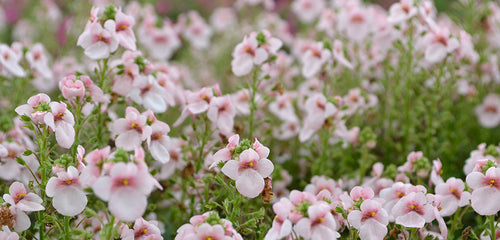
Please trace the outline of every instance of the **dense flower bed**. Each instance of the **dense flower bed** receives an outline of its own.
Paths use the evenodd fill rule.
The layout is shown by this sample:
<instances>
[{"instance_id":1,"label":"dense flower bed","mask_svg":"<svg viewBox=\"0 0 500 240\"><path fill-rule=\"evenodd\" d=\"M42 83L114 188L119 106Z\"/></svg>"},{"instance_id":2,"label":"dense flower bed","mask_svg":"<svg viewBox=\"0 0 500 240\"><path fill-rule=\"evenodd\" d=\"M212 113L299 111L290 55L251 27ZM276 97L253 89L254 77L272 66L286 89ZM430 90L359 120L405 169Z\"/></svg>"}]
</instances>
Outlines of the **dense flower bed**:
<instances>
[{"instance_id":1,"label":"dense flower bed","mask_svg":"<svg viewBox=\"0 0 500 240\"><path fill-rule=\"evenodd\" d=\"M95 1L93 7L84 1L47 1L6 1L0 12L0 27L5 43L0 43L0 176L3 195L0 211L0 239L174 239L178 240L265 239L500 239L500 227L497 223L500 209L500 95L496 94L500 80L499 64L500 6L494 2L466 0L455 2L452 15L438 14L432 2L425 0L401 0L388 9L356 0L294 0L290 3L270 0L239 0L232 4L168 15L161 6L135 2L112 5L104 1Z\"/></svg>"}]
</instances>

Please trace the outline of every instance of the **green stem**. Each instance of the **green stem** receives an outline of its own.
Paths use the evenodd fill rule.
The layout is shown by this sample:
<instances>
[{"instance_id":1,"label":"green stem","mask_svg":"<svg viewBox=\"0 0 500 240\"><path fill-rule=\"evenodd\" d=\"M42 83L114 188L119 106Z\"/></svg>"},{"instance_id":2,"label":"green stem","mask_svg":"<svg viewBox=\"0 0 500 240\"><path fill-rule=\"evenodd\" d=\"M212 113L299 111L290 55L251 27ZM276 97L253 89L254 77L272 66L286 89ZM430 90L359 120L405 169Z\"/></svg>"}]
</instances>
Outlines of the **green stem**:
<instances>
[{"instance_id":1,"label":"green stem","mask_svg":"<svg viewBox=\"0 0 500 240\"><path fill-rule=\"evenodd\" d=\"M64 216L64 220L65 220L64 226L65 240L70 240L71 238L71 234L69 226L70 222L70 217L66 216Z\"/></svg>"},{"instance_id":2,"label":"green stem","mask_svg":"<svg viewBox=\"0 0 500 240\"><path fill-rule=\"evenodd\" d=\"M106 234L106 240L111 240L113 236L113 227L115 218L112 214L110 220L110 222L108 224L110 225L108 229L108 232Z\"/></svg>"},{"instance_id":3,"label":"green stem","mask_svg":"<svg viewBox=\"0 0 500 240\"><path fill-rule=\"evenodd\" d=\"M249 133L250 139L253 139L254 129L254 115L257 108L256 105L255 98L257 90L257 86L258 78L257 76L258 72L257 70L254 70L252 76L252 81L250 84L251 97L250 102L250 108L249 127Z\"/></svg>"},{"instance_id":4,"label":"green stem","mask_svg":"<svg viewBox=\"0 0 500 240\"><path fill-rule=\"evenodd\" d=\"M492 215L488 217L490 225L490 236L491 240L496 240L495 232L496 228L495 221L495 215Z\"/></svg>"}]
</instances>

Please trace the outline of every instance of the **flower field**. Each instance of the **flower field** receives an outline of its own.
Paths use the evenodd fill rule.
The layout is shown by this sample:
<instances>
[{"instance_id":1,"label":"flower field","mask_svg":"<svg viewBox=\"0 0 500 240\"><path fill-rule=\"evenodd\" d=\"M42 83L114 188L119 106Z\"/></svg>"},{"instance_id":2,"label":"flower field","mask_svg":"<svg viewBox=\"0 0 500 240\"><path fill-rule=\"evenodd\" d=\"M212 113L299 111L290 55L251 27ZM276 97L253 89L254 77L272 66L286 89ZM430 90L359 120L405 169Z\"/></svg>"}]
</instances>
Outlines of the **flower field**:
<instances>
[{"instance_id":1,"label":"flower field","mask_svg":"<svg viewBox=\"0 0 500 240\"><path fill-rule=\"evenodd\" d=\"M120 1L2 0L0 4L0 209L0 240L33 239L114 239L237 240L241 239L278 240L307 240L358 239L365 240L500 239L500 52L500 3L493 1L459 0L437 5L428 0L402 0L380 5L359 0L222 0Z\"/></svg>"}]
</instances>

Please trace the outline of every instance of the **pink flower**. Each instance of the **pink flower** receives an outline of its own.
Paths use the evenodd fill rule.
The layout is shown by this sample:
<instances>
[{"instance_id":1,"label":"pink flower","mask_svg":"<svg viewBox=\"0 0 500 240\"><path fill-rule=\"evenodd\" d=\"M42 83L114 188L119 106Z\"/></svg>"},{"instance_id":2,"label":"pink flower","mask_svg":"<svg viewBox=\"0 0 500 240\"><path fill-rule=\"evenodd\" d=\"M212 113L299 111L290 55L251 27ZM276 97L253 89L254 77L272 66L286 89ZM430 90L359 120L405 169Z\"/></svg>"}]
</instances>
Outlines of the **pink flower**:
<instances>
[{"instance_id":1,"label":"pink flower","mask_svg":"<svg viewBox=\"0 0 500 240\"><path fill-rule=\"evenodd\" d=\"M84 83L80 79L76 79L76 75L68 75L59 82L59 87L65 99L71 99L79 97L81 100L85 95L85 87Z\"/></svg>"},{"instance_id":2,"label":"pink flower","mask_svg":"<svg viewBox=\"0 0 500 240\"><path fill-rule=\"evenodd\" d=\"M392 209L392 214L395 218L395 223L406 227L415 228L423 228L426 222L430 222L434 219L434 215L433 208L427 201L425 194L421 192L411 192L402 198L396 203Z\"/></svg>"},{"instance_id":3,"label":"pink flower","mask_svg":"<svg viewBox=\"0 0 500 240\"><path fill-rule=\"evenodd\" d=\"M8 72L9 72L14 75L19 77L23 77L26 75L23 69L19 64L20 61L22 57L22 53L21 55L17 54L10 48L6 45L4 44L0 44L0 62L1 66L8 70Z\"/></svg>"},{"instance_id":4,"label":"pink flower","mask_svg":"<svg viewBox=\"0 0 500 240\"><path fill-rule=\"evenodd\" d=\"M51 69L48 66L48 60L45 53L44 52L44 48L42 44L38 43L37 43L27 52L26 53L26 59L27 59L29 63L31 68L34 69L45 78L52 78L53 76Z\"/></svg>"},{"instance_id":5,"label":"pink flower","mask_svg":"<svg viewBox=\"0 0 500 240\"><path fill-rule=\"evenodd\" d=\"M0 231L0 239L7 240L19 240L19 235L15 232L11 232L8 226L3 225L5 226L2 226L2 231Z\"/></svg>"},{"instance_id":6,"label":"pink flower","mask_svg":"<svg viewBox=\"0 0 500 240\"><path fill-rule=\"evenodd\" d=\"M484 127L489 128L494 128L500 124L500 96L496 94L488 94L484 99L482 104L476 107L475 112L480 124Z\"/></svg>"},{"instance_id":7,"label":"pink flower","mask_svg":"<svg viewBox=\"0 0 500 240\"><path fill-rule=\"evenodd\" d=\"M214 162L210 167L211 168L215 167L218 163L222 162L226 162L230 160L231 160L232 156L233 151L234 153L235 147L239 145L239 140L240 138L238 134L235 135L231 136L228 140L228 144L223 148L217 151L213 156Z\"/></svg>"},{"instance_id":8,"label":"pink flower","mask_svg":"<svg viewBox=\"0 0 500 240\"><path fill-rule=\"evenodd\" d=\"M132 28L135 24L135 20L133 16L126 15L126 14L121 11L121 9L117 9L115 16L116 26L115 30L116 32L116 38L120 45L127 49L134 51L136 50L136 39L133 31Z\"/></svg>"},{"instance_id":9,"label":"pink flower","mask_svg":"<svg viewBox=\"0 0 500 240\"><path fill-rule=\"evenodd\" d=\"M151 134L151 127L146 125L147 117L140 114L138 110L132 107L127 107L126 112L126 117L118 119L114 121L111 127L112 134L118 135L115 140L116 147L121 148L127 151L131 151L135 149L140 146L142 142L148 138Z\"/></svg>"},{"instance_id":10,"label":"pink flower","mask_svg":"<svg viewBox=\"0 0 500 240\"><path fill-rule=\"evenodd\" d=\"M322 42L317 42L310 45L303 55L301 59L303 65L302 69L302 73L304 77L308 78L312 77L320 71L322 66L331 58L331 52L327 49L325 49Z\"/></svg>"},{"instance_id":11,"label":"pink flower","mask_svg":"<svg viewBox=\"0 0 500 240\"><path fill-rule=\"evenodd\" d=\"M302 237L306 240L312 239L325 240L336 239L340 237L340 234L336 231L337 225L333 216L330 212L331 208L327 205L322 203L320 203L310 206L307 210L308 216L307 218L303 218L294 226L294 230L298 235Z\"/></svg>"},{"instance_id":12,"label":"pink flower","mask_svg":"<svg viewBox=\"0 0 500 240\"><path fill-rule=\"evenodd\" d=\"M348 219L349 223L355 228L359 230L361 240L370 239L376 240L377 239L383 239L387 233L387 226L389 222L388 214L382 206L378 201L369 199L362 202L359 210L354 210L348 214Z\"/></svg>"},{"instance_id":13,"label":"pink flower","mask_svg":"<svg viewBox=\"0 0 500 240\"><path fill-rule=\"evenodd\" d=\"M173 125L174 127L178 126L190 115L197 115L204 112L208 110L210 102L214 96L212 88L205 87L195 92L189 91L190 90L185 91L185 98L186 104L180 116Z\"/></svg>"},{"instance_id":14,"label":"pink flower","mask_svg":"<svg viewBox=\"0 0 500 240\"><path fill-rule=\"evenodd\" d=\"M159 60L165 60L170 58L173 54L181 45L180 40L174 28L172 23L168 21L164 21L161 28L157 28L155 25L155 17L147 17L143 22L143 26L139 30L139 38L150 54L152 58Z\"/></svg>"},{"instance_id":15,"label":"pink flower","mask_svg":"<svg viewBox=\"0 0 500 240\"><path fill-rule=\"evenodd\" d=\"M333 56L336 61L345 67L351 70L354 68L352 64L345 58L343 50L343 45L341 41L339 40L335 40L333 46Z\"/></svg>"},{"instance_id":16,"label":"pink flower","mask_svg":"<svg viewBox=\"0 0 500 240\"><path fill-rule=\"evenodd\" d=\"M242 43L239 43L235 48L232 54L233 58L231 64L233 73L237 76L242 76L246 75L251 72L254 65L259 65L263 63L268 58L268 54L266 50L260 47L256 37L250 36L245 36Z\"/></svg>"},{"instance_id":17,"label":"pink flower","mask_svg":"<svg viewBox=\"0 0 500 240\"><path fill-rule=\"evenodd\" d=\"M425 46L425 58L428 62L432 63L436 63L444 60L448 53L455 51L460 45L459 41L453 37L450 38L450 31L446 28L442 28L435 26L433 28L431 24L432 30L425 35L422 40Z\"/></svg>"},{"instance_id":18,"label":"pink flower","mask_svg":"<svg viewBox=\"0 0 500 240\"><path fill-rule=\"evenodd\" d=\"M36 211L40 211L45 209L41 204L43 201L39 196L34 193L28 193L23 183L15 182L11 184L9 190L9 194L3 194L3 198L5 202L16 208L27 212Z\"/></svg>"},{"instance_id":19,"label":"pink flower","mask_svg":"<svg viewBox=\"0 0 500 240\"><path fill-rule=\"evenodd\" d=\"M26 104L19 106L15 109L16 113L20 115L26 115L32 119L36 124L45 125L44 117L49 111L49 104L51 100L49 96L43 93L39 93L29 98Z\"/></svg>"},{"instance_id":20,"label":"pink flower","mask_svg":"<svg viewBox=\"0 0 500 240\"><path fill-rule=\"evenodd\" d=\"M225 135L229 135L233 132L234 120L235 114L236 116L236 111L229 95L218 97L213 98L210 102L207 114L208 119L214 124L221 133Z\"/></svg>"},{"instance_id":21,"label":"pink flower","mask_svg":"<svg viewBox=\"0 0 500 240\"><path fill-rule=\"evenodd\" d=\"M156 121L151 124L152 134L148 137L147 141L150 152L154 159L162 163L167 163L170 159L170 155L168 151L168 137L167 135L171 128L165 123L160 121Z\"/></svg>"},{"instance_id":22,"label":"pink flower","mask_svg":"<svg viewBox=\"0 0 500 240\"><path fill-rule=\"evenodd\" d=\"M236 189L243 195L250 198L255 198L263 191L265 183L264 182L264 178L268 177L273 172L274 166L271 161L266 158L261 158L255 150L251 149L245 149L240 155L238 160L229 160L222 169L223 174L236 181Z\"/></svg>"},{"instance_id":23,"label":"pink flower","mask_svg":"<svg viewBox=\"0 0 500 240\"><path fill-rule=\"evenodd\" d=\"M47 183L46 190L46 195L53 198L52 204L57 211L61 214L65 216L75 216L82 212L85 208L87 204L87 198L83 190L83 188L79 180L79 172L75 167L71 166L66 171L58 172L56 177L51 177Z\"/></svg>"},{"instance_id":24,"label":"pink flower","mask_svg":"<svg viewBox=\"0 0 500 240\"><path fill-rule=\"evenodd\" d=\"M116 36L116 25L115 21L111 20L107 20L104 24L104 29L100 22L96 21L88 24L88 26L83 33L79 36L78 40L77 45L85 49L84 54L94 60L109 58L110 53L115 52L118 47L119 43Z\"/></svg>"},{"instance_id":25,"label":"pink flower","mask_svg":"<svg viewBox=\"0 0 500 240\"><path fill-rule=\"evenodd\" d=\"M318 17L325 8L325 4L326 5L324 0L296 0L292 3L291 7L292 11L298 16L299 20L305 23L312 23L315 19L319 18Z\"/></svg>"},{"instance_id":26,"label":"pink flower","mask_svg":"<svg viewBox=\"0 0 500 240\"><path fill-rule=\"evenodd\" d=\"M350 195L353 201L360 201L371 199L374 197L374 193L372 189L368 187L364 187L356 186L351 190Z\"/></svg>"},{"instance_id":27,"label":"pink flower","mask_svg":"<svg viewBox=\"0 0 500 240\"><path fill-rule=\"evenodd\" d=\"M388 22L394 24L398 24L407 20L411 18L416 15L418 11L414 4L413 0L402 0L398 3L396 3L392 4L389 10L389 15L387 19Z\"/></svg>"},{"instance_id":28,"label":"pink flower","mask_svg":"<svg viewBox=\"0 0 500 240\"><path fill-rule=\"evenodd\" d=\"M186 14L179 17L179 25L183 35L190 43L194 47L198 49L205 49L209 46L210 42L210 38L212 35L212 30L202 17L195 11L191 11Z\"/></svg>"},{"instance_id":29,"label":"pink flower","mask_svg":"<svg viewBox=\"0 0 500 240\"><path fill-rule=\"evenodd\" d=\"M112 214L122 221L130 222L135 220L143 215L146 209L147 203L147 197L153 189L156 182L146 169L143 170L139 169L137 165L133 163L118 162L112 166L109 172L109 176L100 176L92 186L92 188L97 196L105 201L108 201L109 208Z\"/></svg>"},{"instance_id":30,"label":"pink flower","mask_svg":"<svg viewBox=\"0 0 500 240\"><path fill-rule=\"evenodd\" d=\"M55 132L57 142L61 147L66 148L70 148L74 142L75 138L75 131L73 127L75 123L73 115L66 107L66 103L60 102L62 103L52 102L48 105L50 105L52 112L48 113L44 116L45 123Z\"/></svg>"},{"instance_id":31,"label":"pink flower","mask_svg":"<svg viewBox=\"0 0 500 240\"><path fill-rule=\"evenodd\" d=\"M304 142L311 138L314 133L320 129L323 125L326 119L334 114L337 110L333 103L327 101L324 95L317 93L311 96L306 100L304 108L306 111L306 115L304 121L304 126L301 130L299 136L299 141Z\"/></svg>"},{"instance_id":32,"label":"pink flower","mask_svg":"<svg viewBox=\"0 0 500 240\"><path fill-rule=\"evenodd\" d=\"M294 205L286 198L281 198L279 202L273 204L273 209L276 215L273 221L272 226L264 238L264 240L276 240L281 239L287 237L291 233L292 229L292 222L288 218L289 213L294 209Z\"/></svg>"},{"instance_id":33,"label":"pink flower","mask_svg":"<svg viewBox=\"0 0 500 240\"><path fill-rule=\"evenodd\" d=\"M165 100L163 97L166 93L165 89L160 86L157 81L153 75L149 75L147 76L141 76L135 79L133 86L128 95L132 100L148 109L149 109L156 113L166 112L167 106Z\"/></svg>"},{"instance_id":34,"label":"pink flower","mask_svg":"<svg viewBox=\"0 0 500 240\"><path fill-rule=\"evenodd\" d=\"M162 239L161 232L159 228L151 221L145 221L142 217L135 220L134 224L133 229L129 229L126 224L122 224L120 228L121 232L121 236L120 237L124 240L158 240Z\"/></svg>"},{"instance_id":35,"label":"pink flower","mask_svg":"<svg viewBox=\"0 0 500 240\"><path fill-rule=\"evenodd\" d=\"M500 205L497 201L493 201L493 199L500 199L500 168L492 167L487 170L485 174L478 172L473 172L466 176L466 181L469 187L473 189L471 199L471 205L474 210L481 215L493 215L500 211Z\"/></svg>"},{"instance_id":36,"label":"pink flower","mask_svg":"<svg viewBox=\"0 0 500 240\"><path fill-rule=\"evenodd\" d=\"M447 180L446 183L442 183L438 184L435 188L435 194L440 195L442 199L441 204L442 209L440 211L441 216L450 216L455 213L458 207L462 207L468 205L471 195L469 192L464 191L465 187L464 182L460 179L452 177Z\"/></svg>"},{"instance_id":37,"label":"pink flower","mask_svg":"<svg viewBox=\"0 0 500 240\"><path fill-rule=\"evenodd\" d=\"M23 168L23 166L19 164L16 160L17 157L22 157L22 153L26 150L18 144L14 142L10 142L4 141L0 146L0 178L7 180L14 180L18 178Z\"/></svg>"}]
</instances>

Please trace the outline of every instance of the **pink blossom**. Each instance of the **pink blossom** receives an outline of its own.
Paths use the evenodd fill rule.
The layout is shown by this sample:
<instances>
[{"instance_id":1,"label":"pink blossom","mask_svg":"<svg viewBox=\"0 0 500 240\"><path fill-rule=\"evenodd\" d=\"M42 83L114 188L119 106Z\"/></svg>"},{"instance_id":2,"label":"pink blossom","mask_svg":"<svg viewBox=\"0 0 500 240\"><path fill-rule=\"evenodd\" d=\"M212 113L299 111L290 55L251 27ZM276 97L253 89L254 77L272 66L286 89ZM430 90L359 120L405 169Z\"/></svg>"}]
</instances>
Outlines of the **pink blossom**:
<instances>
[{"instance_id":1,"label":"pink blossom","mask_svg":"<svg viewBox=\"0 0 500 240\"><path fill-rule=\"evenodd\" d=\"M127 107L126 112L126 117L118 119L114 121L111 127L112 134L118 135L115 140L116 145L118 148L122 148L127 151L131 151L140 146L142 142L148 138L151 134L151 127L146 125L147 117L140 114L138 110L132 107Z\"/></svg>"},{"instance_id":2,"label":"pink blossom","mask_svg":"<svg viewBox=\"0 0 500 240\"><path fill-rule=\"evenodd\" d=\"M386 211L378 201L369 199L362 202L360 206L360 210L354 210L348 214L348 219L349 223L355 228L359 230L361 240L370 240L383 239L387 233L387 226L389 222L388 214Z\"/></svg>"},{"instance_id":3,"label":"pink blossom","mask_svg":"<svg viewBox=\"0 0 500 240\"><path fill-rule=\"evenodd\" d=\"M250 198L255 198L263 191L265 183L264 182L264 178L269 176L272 173L274 166L271 161L266 158L261 158L255 150L251 149L247 149L242 152L239 157L239 160L229 160L222 169L223 174L236 181L236 189L243 195Z\"/></svg>"},{"instance_id":4,"label":"pink blossom","mask_svg":"<svg viewBox=\"0 0 500 240\"><path fill-rule=\"evenodd\" d=\"M434 214L433 209L430 203L428 203L425 194L421 192L410 192L396 203L392 209L392 214L395 218L395 223L406 227L415 228L422 228L426 222L431 222L434 218Z\"/></svg>"},{"instance_id":5,"label":"pink blossom","mask_svg":"<svg viewBox=\"0 0 500 240\"><path fill-rule=\"evenodd\" d=\"M446 183L441 183L436 186L435 190L436 194L441 195L442 198L440 214L443 216L449 216L456 212L457 208L462 207L468 205L471 195L469 192L464 191L465 185L464 187L464 183L461 179L453 178L454 177L447 179Z\"/></svg>"},{"instance_id":6,"label":"pink blossom","mask_svg":"<svg viewBox=\"0 0 500 240\"><path fill-rule=\"evenodd\" d=\"M457 39L453 37L449 37L451 32L446 28L441 28L436 26L434 27L431 26L432 30L424 36L422 40L425 47L425 58L428 62L432 63L436 63L444 60L448 53L455 51L460 45Z\"/></svg>"},{"instance_id":7,"label":"pink blossom","mask_svg":"<svg viewBox=\"0 0 500 240\"><path fill-rule=\"evenodd\" d=\"M336 61L345 67L351 70L355 67L345 58L343 50L343 45L341 41L339 40L335 40L333 46L333 56Z\"/></svg>"},{"instance_id":8,"label":"pink blossom","mask_svg":"<svg viewBox=\"0 0 500 240\"><path fill-rule=\"evenodd\" d=\"M269 106L269 111L271 112L279 118L284 121L293 122L297 122L298 120L297 116L296 116L294 107L292 103L293 97L293 95L289 93L284 93L283 95L279 95L276 97L276 101L270 103Z\"/></svg>"},{"instance_id":9,"label":"pink blossom","mask_svg":"<svg viewBox=\"0 0 500 240\"><path fill-rule=\"evenodd\" d=\"M304 53L301 59L303 65L302 70L302 74L307 78L313 77L315 74L319 73L322 67L331 57L331 52L327 49L325 49L322 42L317 42L310 45L308 49Z\"/></svg>"},{"instance_id":10,"label":"pink blossom","mask_svg":"<svg viewBox=\"0 0 500 240\"><path fill-rule=\"evenodd\" d=\"M48 66L48 61L43 45L39 43L37 43L27 52L26 53L26 58L30 65L32 69L34 69L45 78L52 78L53 76L51 69Z\"/></svg>"},{"instance_id":11,"label":"pink blossom","mask_svg":"<svg viewBox=\"0 0 500 240\"><path fill-rule=\"evenodd\" d=\"M112 166L109 172L109 176L100 176L92 186L92 188L97 196L105 201L108 201L109 208L112 214L122 221L130 222L135 220L143 215L146 209L147 203L147 197L153 189L156 181L152 177L147 170L141 171L136 164L130 163L118 162Z\"/></svg>"},{"instance_id":12,"label":"pink blossom","mask_svg":"<svg viewBox=\"0 0 500 240\"><path fill-rule=\"evenodd\" d=\"M43 93L39 93L29 98L26 104L19 106L15 109L16 113L20 115L26 115L32 119L35 123L35 124L39 124L41 125L45 124L44 117L48 112L49 111L48 107L47 107L51 100L49 96Z\"/></svg>"},{"instance_id":13,"label":"pink blossom","mask_svg":"<svg viewBox=\"0 0 500 240\"><path fill-rule=\"evenodd\" d=\"M402 22L406 21L414 16L418 13L418 11L414 4L413 0L402 0L398 3L396 3L392 4L389 10L389 15L387 19L388 22L394 24L398 24Z\"/></svg>"},{"instance_id":14,"label":"pink blossom","mask_svg":"<svg viewBox=\"0 0 500 240\"><path fill-rule=\"evenodd\" d=\"M9 194L3 194L3 198L5 202L23 211L29 212L34 211L40 211L45 209L41 204L43 201L37 194L33 193L28 193L25 188L24 184L17 182L13 182L9 188Z\"/></svg>"},{"instance_id":15,"label":"pink blossom","mask_svg":"<svg viewBox=\"0 0 500 240\"><path fill-rule=\"evenodd\" d=\"M226 135L230 135L233 131L234 122L234 118L236 114L236 110L229 95L218 97L214 97L210 102L209 107L207 111L207 116L210 121L216 126L220 133Z\"/></svg>"},{"instance_id":16,"label":"pink blossom","mask_svg":"<svg viewBox=\"0 0 500 240\"><path fill-rule=\"evenodd\" d=\"M204 49L208 48L210 43L210 39L213 33L211 28L199 14L195 11L191 11L186 14L179 17L179 25L183 35L190 43L194 48L200 49Z\"/></svg>"},{"instance_id":17,"label":"pink blossom","mask_svg":"<svg viewBox=\"0 0 500 240\"><path fill-rule=\"evenodd\" d=\"M22 55L17 54L10 48L6 45L4 44L0 44L0 65L6 69L12 74L18 77L23 77L26 75L23 69L19 64L20 61L22 57Z\"/></svg>"},{"instance_id":18,"label":"pink blossom","mask_svg":"<svg viewBox=\"0 0 500 240\"><path fill-rule=\"evenodd\" d=\"M154 224L153 221L145 221L142 217L135 220L134 224L133 229L129 229L126 224L122 224L120 228L121 232L121 239L126 240L158 240L163 239L160 230L157 225Z\"/></svg>"},{"instance_id":19,"label":"pink blossom","mask_svg":"<svg viewBox=\"0 0 500 240\"><path fill-rule=\"evenodd\" d=\"M276 240L281 239L287 237L291 233L292 229L292 222L288 218L289 213L294 209L294 205L287 198L283 198L278 202L273 205L273 211L275 212L276 216L273 221L271 229L269 230L263 240Z\"/></svg>"},{"instance_id":20,"label":"pink blossom","mask_svg":"<svg viewBox=\"0 0 500 240\"><path fill-rule=\"evenodd\" d=\"M148 137L147 141L150 152L154 159L163 163L167 163L170 159L170 155L168 151L168 137L167 135L171 128L165 123L160 121L156 121L151 124L152 134Z\"/></svg>"},{"instance_id":21,"label":"pink blossom","mask_svg":"<svg viewBox=\"0 0 500 240\"><path fill-rule=\"evenodd\" d=\"M173 125L174 127L178 126L190 115L196 115L204 112L208 110L210 102L214 96L213 93L213 89L205 87L195 92L189 91L190 90L185 91L185 98L186 104L180 116Z\"/></svg>"},{"instance_id":22,"label":"pink blossom","mask_svg":"<svg viewBox=\"0 0 500 240\"><path fill-rule=\"evenodd\" d=\"M233 59L231 63L233 73L237 76L242 76L246 75L251 72L254 65L259 65L263 63L268 58L268 54L266 50L260 47L256 37L249 36L245 36L242 43L239 43L235 48L232 54Z\"/></svg>"},{"instance_id":23,"label":"pink blossom","mask_svg":"<svg viewBox=\"0 0 500 240\"><path fill-rule=\"evenodd\" d=\"M489 128L494 128L500 124L500 96L496 94L488 94L484 99L482 104L476 107L475 112L480 124L484 127Z\"/></svg>"},{"instance_id":24,"label":"pink blossom","mask_svg":"<svg viewBox=\"0 0 500 240\"><path fill-rule=\"evenodd\" d=\"M229 7L219 7L221 8L216 8L213 12L210 18L210 22L216 32L222 32L226 30L232 26L234 26L237 21L236 13L235 10Z\"/></svg>"},{"instance_id":25,"label":"pink blossom","mask_svg":"<svg viewBox=\"0 0 500 240\"><path fill-rule=\"evenodd\" d=\"M134 51L136 50L136 43L135 45L136 39L132 28L135 24L135 20L133 16L126 15L126 14L121 11L121 9L117 9L115 16L116 26L115 30L116 32L116 38L120 45L127 49Z\"/></svg>"},{"instance_id":26,"label":"pink blossom","mask_svg":"<svg viewBox=\"0 0 500 240\"><path fill-rule=\"evenodd\" d=\"M330 212L331 208L327 205L322 203L318 203L309 207L307 210L308 216L307 218L303 218L294 226L294 230L298 235L302 237L306 240L313 239L326 240L339 238L340 234L336 231L337 227L335 220Z\"/></svg>"},{"instance_id":27,"label":"pink blossom","mask_svg":"<svg viewBox=\"0 0 500 240\"><path fill-rule=\"evenodd\" d=\"M2 226L2 231L0 231L0 239L7 240L19 240L19 235L15 232L11 232L8 226Z\"/></svg>"},{"instance_id":28,"label":"pink blossom","mask_svg":"<svg viewBox=\"0 0 500 240\"><path fill-rule=\"evenodd\" d=\"M46 195L53 198L52 204L57 211L61 214L65 216L75 216L80 213L84 210L87 204L87 198L83 190L83 188L79 180L79 172L75 167L71 166L66 171L58 172L56 177L51 177L47 183L46 190Z\"/></svg>"},{"instance_id":29,"label":"pink blossom","mask_svg":"<svg viewBox=\"0 0 500 240\"><path fill-rule=\"evenodd\" d=\"M59 87L65 99L71 99L79 97L81 100L85 95L85 86L83 82L81 80L77 79L75 75L68 75L59 82Z\"/></svg>"},{"instance_id":30,"label":"pink blossom","mask_svg":"<svg viewBox=\"0 0 500 240\"><path fill-rule=\"evenodd\" d=\"M333 103L327 101L324 95L319 93L315 93L306 100L304 107L306 111L306 115L304 121L304 126L301 130L299 136L299 140L302 142L306 141L312 137L312 135L322 127L326 119L334 114L337 110Z\"/></svg>"},{"instance_id":31,"label":"pink blossom","mask_svg":"<svg viewBox=\"0 0 500 240\"><path fill-rule=\"evenodd\" d=\"M137 103L142 105L146 108L151 110L156 113L166 112L167 106L165 100L163 97L166 93L165 89L160 86L157 81L153 75L149 75L147 76L142 76L135 79L133 86L128 95L131 99Z\"/></svg>"},{"instance_id":32,"label":"pink blossom","mask_svg":"<svg viewBox=\"0 0 500 240\"><path fill-rule=\"evenodd\" d=\"M371 199L374 197L374 193L372 189L368 187L364 187L356 186L351 190L350 195L353 201L360 201Z\"/></svg>"},{"instance_id":33,"label":"pink blossom","mask_svg":"<svg viewBox=\"0 0 500 240\"><path fill-rule=\"evenodd\" d=\"M66 104L62 102L60 103L52 102L49 104L52 112L48 113L44 116L44 120L47 125L55 132L57 142L61 147L65 148L69 148L73 145L75 138L75 131L73 127L75 123L73 115L67 108Z\"/></svg>"},{"instance_id":34,"label":"pink blossom","mask_svg":"<svg viewBox=\"0 0 500 240\"><path fill-rule=\"evenodd\" d=\"M103 166L106 160L110 158L110 151L111 151L109 146L102 149L96 149L90 152L82 159L82 163L85 164L85 168L83 169L79 179L81 183L84 187L89 187L93 185L97 178L101 176L101 166Z\"/></svg>"},{"instance_id":35,"label":"pink blossom","mask_svg":"<svg viewBox=\"0 0 500 240\"><path fill-rule=\"evenodd\" d=\"M84 54L90 58L95 60L108 58L110 54L115 51L118 47L119 43L116 36L116 23L112 20L107 20L104 24L104 29L100 22L96 21L88 24L88 26L83 33L79 36L78 40L77 45L85 49Z\"/></svg>"},{"instance_id":36,"label":"pink blossom","mask_svg":"<svg viewBox=\"0 0 500 240\"><path fill-rule=\"evenodd\" d=\"M185 143L182 139L178 138L172 138L168 137L166 140L166 144L170 159L167 163L162 165L160 172L161 173L157 176L161 179L166 179L170 177L177 171L184 169L187 163L183 158L182 148Z\"/></svg>"},{"instance_id":37,"label":"pink blossom","mask_svg":"<svg viewBox=\"0 0 500 240\"><path fill-rule=\"evenodd\" d=\"M474 210L481 215L493 215L500 211L500 205L496 201L492 201L492 199L500 199L500 168L492 167L487 170L485 174L478 172L473 172L466 176L466 181L469 187L473 189L471 199L471 205Z\"/></svg>"},{"instance_id":38,"label":"pink blossom","mask_svg":"<svg viewBox=\"0 0 500 240\"><path fill-rule=\"evenodd\" d=\"M164 21L161 28L157 28L155 25L155 17L147 17L143 22L143 26L139 30L139 38L150 54L152 58L159 60L169 59L173 54L181 45L181 43L172 23L168 21Z\"/></svg>"},{"instance_id":39,"label":"pink blossom","mask_svg":"<svg viewBox=\"0 0 500 240\"><path fill-rule=\"evenodd\" d=\"M219 150L213 155L214 161L214 163L209 167L211 168L215 167L218 163L222 162L226 162L230 160L231 160L232 156L233 151L234 153L235 147L239 145L239 140L240 138L238 134L231 136L228 140L228 144L223 148Z\"/></svg>"},{"instance_id":40,"label":"pink blossom","mask_svg":"<svg viewBox=\"0 0 500 240\"><path fill-rule=\"evenodd\" d=\"M19 164L16 160L17 157L22 157L22 153L24 152L24 148L18 144L14 142L10 142L4 141L0 146L0 178L7 180L13 180L18 178L22 170L23 166Z\"/></svg>"},{"instance_id":41,"label":"pink blossom","mask_svg":"<svg viewBox=\"0 0 500 240\"><path fill-rule=\"evenodd\" d=\"M300 20L305 23L310 23L317 19L318 17L325 8L325 4L326 5L324 0L296 0L292 3L291 7L292 11L298 16L299 20Z\"/></svg>"}]
</instances>

